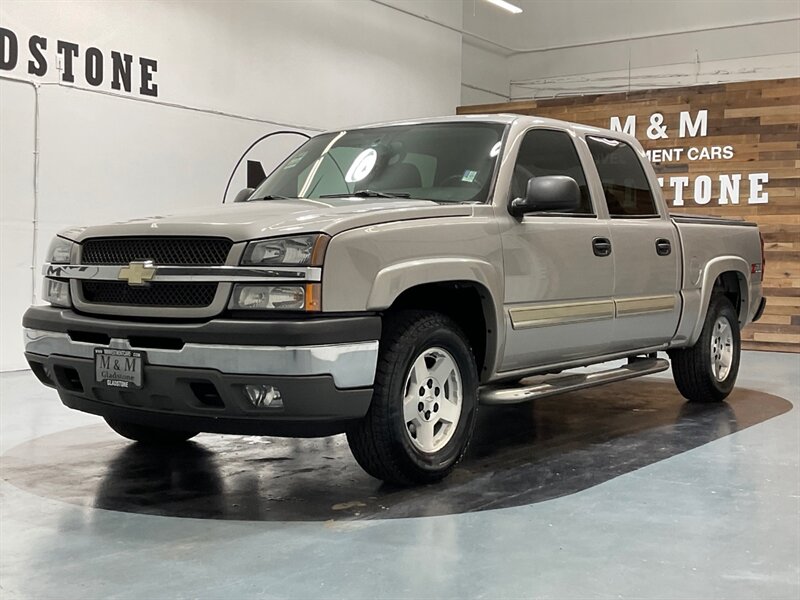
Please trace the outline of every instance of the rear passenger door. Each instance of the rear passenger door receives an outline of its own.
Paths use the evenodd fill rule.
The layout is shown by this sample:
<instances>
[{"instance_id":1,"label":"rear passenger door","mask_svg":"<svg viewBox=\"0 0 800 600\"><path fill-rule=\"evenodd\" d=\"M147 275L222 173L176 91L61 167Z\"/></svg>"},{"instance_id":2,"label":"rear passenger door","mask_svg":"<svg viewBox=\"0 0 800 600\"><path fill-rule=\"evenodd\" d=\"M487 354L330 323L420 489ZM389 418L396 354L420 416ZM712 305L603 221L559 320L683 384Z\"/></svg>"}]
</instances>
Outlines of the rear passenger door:
<instances>
[{"instance_id":1,"label":"rear passenger door","mask_svg":"<svg viewBox=\"0 0 800 600\"><path fill-rule=\"evenodd\" d=\"M681 253L676 228L667 214L661 214L653 192L653 182L649 181L643 164L644 156L624 141L588 135L586 139L603 190L608 210L614 271L614 297L616 312L613 338L615 351L632 350L661 344L671 339L677 327L681 309L679 282Z\"/></svg>"}]
</instances>

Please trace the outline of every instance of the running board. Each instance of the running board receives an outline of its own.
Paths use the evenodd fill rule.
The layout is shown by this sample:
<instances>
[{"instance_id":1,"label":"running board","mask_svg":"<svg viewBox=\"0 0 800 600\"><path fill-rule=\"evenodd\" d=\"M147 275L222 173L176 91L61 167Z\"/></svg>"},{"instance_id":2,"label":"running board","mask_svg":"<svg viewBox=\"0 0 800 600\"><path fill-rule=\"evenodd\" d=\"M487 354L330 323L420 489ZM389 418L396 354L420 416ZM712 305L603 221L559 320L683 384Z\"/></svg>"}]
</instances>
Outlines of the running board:
<instances>
[{"instance_id":1,"label":"running board","mask_svg":"<svg viewBox=\"0 0 800 600\"><path fill-rule=\"evenodd\" d=\"M583 374L573 374L555 375L526 378L515 384L507 385L489 385L480 388L479 395L482 404L512 404L572 391L597 386L664 371L668 369L670 365L669 360L652 358L643 358L630 361L626 366L608 370ZM526 384L521 382L534 380L538 381Z\"/></svg>"}]
</instances>

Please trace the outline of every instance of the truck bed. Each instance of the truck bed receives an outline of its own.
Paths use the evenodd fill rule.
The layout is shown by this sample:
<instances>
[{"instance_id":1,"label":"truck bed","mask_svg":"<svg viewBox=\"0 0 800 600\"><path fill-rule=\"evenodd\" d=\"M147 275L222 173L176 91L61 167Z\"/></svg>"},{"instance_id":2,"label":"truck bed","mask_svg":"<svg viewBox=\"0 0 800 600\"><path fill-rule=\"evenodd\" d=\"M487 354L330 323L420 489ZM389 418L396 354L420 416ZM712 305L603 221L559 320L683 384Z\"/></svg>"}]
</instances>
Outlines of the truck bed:
<instances>
[{"instance_id":1,"label":"truck bed","mask_svg":"<svg viewBox=\"0 0 800 600\"><path fill-rule=\"evenodd\" d=\"M719 225L740 226L757 227L756 223L750 222L740 218L730 218L708 215L671 214L670 215L671 219L676 223L696 224Z\"/></svg>"}]
</instances>

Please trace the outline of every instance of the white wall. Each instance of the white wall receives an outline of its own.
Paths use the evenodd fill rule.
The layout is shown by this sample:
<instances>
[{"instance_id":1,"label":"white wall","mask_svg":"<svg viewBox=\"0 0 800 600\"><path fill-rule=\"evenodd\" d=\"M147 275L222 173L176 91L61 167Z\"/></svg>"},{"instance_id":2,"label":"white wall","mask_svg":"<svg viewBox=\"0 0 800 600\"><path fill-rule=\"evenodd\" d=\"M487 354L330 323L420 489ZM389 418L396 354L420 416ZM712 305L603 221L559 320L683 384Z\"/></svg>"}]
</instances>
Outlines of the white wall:
<instances>
[{"instance_id":1,"label":"white wall","mask_svg":"<svg viewBox=\"0 0 800 600\"><path fill-rule=\"evenodd\" d=\"M534 0L514 0L524 9L521 15L512 15L480 0L464 0L464 29L502 45L493 51L506 57L509 85L505 92L514 99L607 92L798 76L800 72L800 4L795 0L699 0L691 1L597 0L562 0L558 2L541 2ZM475 93L466 85L497 88L496 69L476 69L468 73L465 67L462 94L463 103L475 103ZM465 46L487 47L486 43L464 36L464 58L469 54Z\"/></svg>"},{"instance_id":2,"label":"white wall","mask_svg":"<svg viewBox=\"0 0 800 600\"><path fill-rule=\"evenodd\" d=\"M462 72L461 105L507 102L509 98L510 81L509 62L506 55L485 44L464 42L462 49Z\"/></svg>"},{"instance_id":3,"label":"white wall","mask_svg":"<svg viewBox=\"0 0 800 600\"><path fill-rule=\"evenodd\" d=\"M39 278L33 275L32 255L33 237L33 213L34 91L32 87L20 85L6 86L4 82L0 82L0 370L22 367L22 335L20 327L21 310L31 302L33 282Z\"/></svg>"},{"instance_id":4,"label":"white wall","mask_svg":"<svg viewBox=\"0 0 800 600\"><path fill-rule=\"evenodd\" d=\"M5 0L0 5L0 26L14 31L19 41L19 60L15 70L0 70L0 76L24 81L0 80L0 370L23 368L20 315L40 291L38 273L49 240L56 231L69 225L99 223L219 203L232 168L249 144L265 133L280 130L312 131L356 123L452 113L460 98L461 35L371 0L332 1L210 2L21 2ZM111 90L107 62L104 83L93 89L85 79L82 64L87 47L99 47L108 61L111 49L157 60L158 97L148 98L134 92ZM462 15L460 3L431 0L394 0L390 3L460 28ZM75 42L81 47L73 85L62 83L56 65L56 40ZM295 136L277 136L258 146L258 158L267 168L302 140ZM48 74L39 78L27 72L29 36L47 37ZM34 127L38 124L37 210L34 215ZM244 185L244 169L240 169L232 186L233 193ZM38 121L34 113L38 95Z\"/></svg>"}]
</instances>

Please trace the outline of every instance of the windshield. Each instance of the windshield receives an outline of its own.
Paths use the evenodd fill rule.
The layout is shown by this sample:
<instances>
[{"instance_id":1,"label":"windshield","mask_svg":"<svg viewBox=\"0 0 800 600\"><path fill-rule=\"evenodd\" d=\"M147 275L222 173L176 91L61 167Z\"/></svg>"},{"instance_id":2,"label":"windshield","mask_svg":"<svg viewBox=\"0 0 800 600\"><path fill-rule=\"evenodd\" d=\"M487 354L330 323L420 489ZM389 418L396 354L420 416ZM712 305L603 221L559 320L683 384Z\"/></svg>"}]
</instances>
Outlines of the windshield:
<instances>
[{"instance_id":1,"label":"windshield","mask_svg":"<svg viewBox=\"0 0 800 600\"><path fill-rule=\"evenodd\" d=\"M406 125L369 128L327 133L312 138L286 159L253 193L250 201L278 198L319 198L352 195L425 199L440 202L486 202L505 127L502 123L476 122L459 122Z\"/></svg>"}]
</instances>

